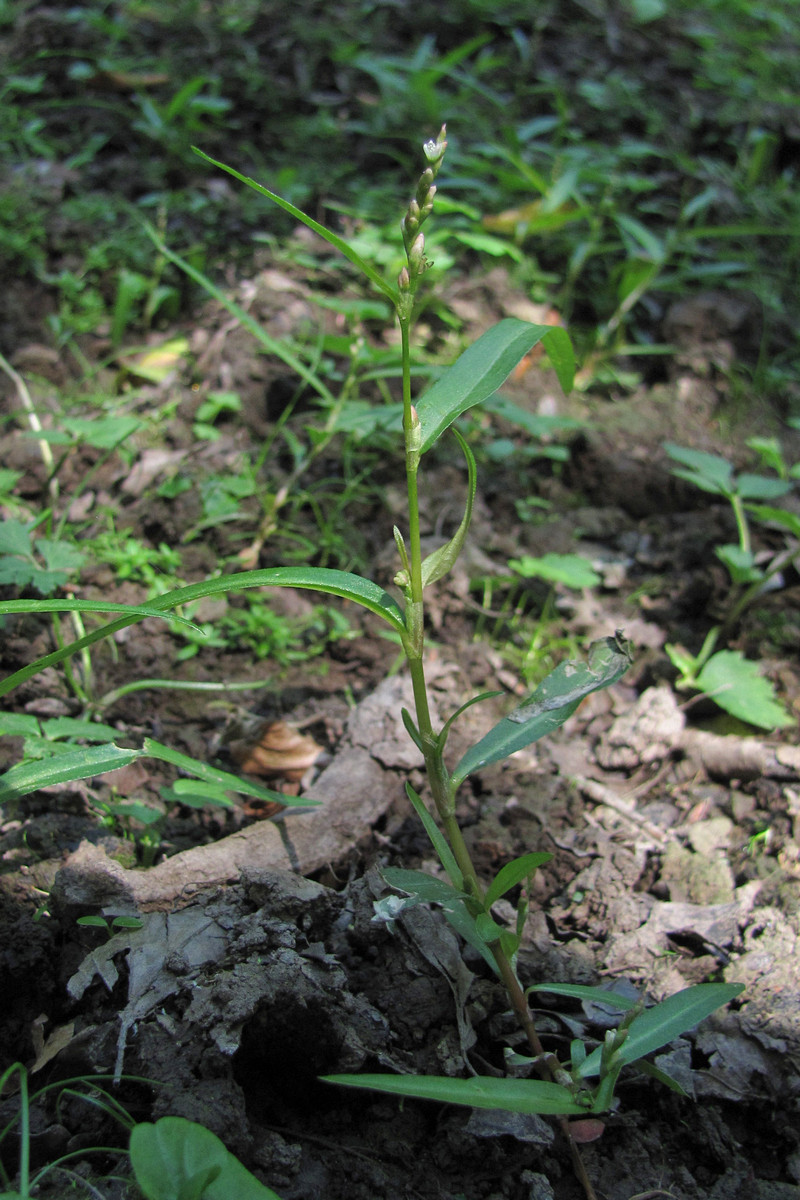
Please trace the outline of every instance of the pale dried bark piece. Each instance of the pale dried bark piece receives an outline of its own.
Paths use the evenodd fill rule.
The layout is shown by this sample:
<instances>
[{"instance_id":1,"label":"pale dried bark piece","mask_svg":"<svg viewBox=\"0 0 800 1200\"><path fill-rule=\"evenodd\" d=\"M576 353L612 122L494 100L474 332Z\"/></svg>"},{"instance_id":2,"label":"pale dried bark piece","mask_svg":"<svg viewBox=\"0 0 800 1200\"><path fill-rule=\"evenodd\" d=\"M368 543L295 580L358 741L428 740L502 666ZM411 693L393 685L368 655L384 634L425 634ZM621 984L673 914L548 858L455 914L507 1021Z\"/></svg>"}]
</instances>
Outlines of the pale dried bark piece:
<instances>
[{"instance_id":1,"label":"pale dried bark piece","mask_svg":"<svg viewBox=\"0 0 800 1200\"><path fill-rule=\"evenodd\" d=\"M100 848L83 843L57 874L52 891L57 903L72 910L115 904L118 911L167 909L190 902L200 892L239 881L244 870L279 868L305 875L339 863L364 839L401 792L400 778L382 765L389 761L402 763L405 767L422 766L422 757L407 735L400 714L401 707L411 707L414 701L409 677L387 678L351 712L344 740L334 759L313 784L313 799L321 801L321 806L305 811L290 809L275 821L263 821L212 844L186 850L147 870L127 870L106 856Z\"/></svg>"},{"instance_id":2,"label":"pale dried bark piece","mask_svg":"<svg viewBox=\"0 0 800 1200\"><path fill-rule=\"evenodd\" d=\"M684 730L678 746L688 757L697 761L710 776L726 779L734 778L749 779L765 776L785 780L794 780L800 777L800 747L786 744L770 744L755 738L736 738L718 735L699 730Z\"/></svg>"},{"instance_id":3,"label":"pale dried bark piece","mask_svg":"<svg viewBox=\"0 0 800 1200\"><path fill-rule=\"evenodd\" d=\"M633 706L616 719L594 751L599 764L606 770L622 769L631 770L666 757L671 753L682 754L690 758L696 767L703 770L710 776L723 779L751 779L763 776L785 780L800 779L800 747L781 743L770 743L757 738L742 738L686 728L684 714L671 690L660 687L647 689Z\"/></svg>"}]
</instances>

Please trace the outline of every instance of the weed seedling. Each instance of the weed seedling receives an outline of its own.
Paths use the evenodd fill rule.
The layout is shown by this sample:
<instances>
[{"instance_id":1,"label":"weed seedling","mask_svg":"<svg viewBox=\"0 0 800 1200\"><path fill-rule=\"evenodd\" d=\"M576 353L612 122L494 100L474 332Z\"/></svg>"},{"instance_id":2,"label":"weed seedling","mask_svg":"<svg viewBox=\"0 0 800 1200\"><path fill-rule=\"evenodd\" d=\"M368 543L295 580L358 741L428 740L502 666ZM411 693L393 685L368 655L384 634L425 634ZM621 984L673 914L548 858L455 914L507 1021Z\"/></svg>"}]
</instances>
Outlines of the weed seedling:
<instances>
[{"instance_id":1,"label":"weed seedling","mask_svg":"<svg viewBox=\"0 0 800 1200\"><path fill-rule=\"evenodd\" d=\"M124 929L136 930L143 927L143 923L139 918L122 915L113 917L110 921L97 913L78 917L76 923L80 926L102 929L108 940L116 933Z\"/></svg>"},{"instance_id":2,"label":"weed seedling","mask_svg":"<svg viewBox=\"0 0 800 1200\"><path fill-rule=\"evenodd\" d=\"M779 478L745 473L735 475L731 464L722 456L666 443L663 448L678 465L672 473L708 493L722 497L731 504L738 534L738 543L715 547L715 555L726 565L731 581L731 597L724 621L710 630L697 656L676 645L664 647L679 673L678 687L700 690L733 716L767 730L795 724L776 699L772 685L760 673L758 666L739 652L725 649L714 653L718 640L726 640L747 608L774 583L800 553L800 520L794 512L769 504L791 491L791 479L797 477L797 465L787 466L776 440L753 439L749 444L761 455L763 461L778 472ZM749 517L782 532L787 545L762 566L753 550Z\"/></svg>"}]
</instances>

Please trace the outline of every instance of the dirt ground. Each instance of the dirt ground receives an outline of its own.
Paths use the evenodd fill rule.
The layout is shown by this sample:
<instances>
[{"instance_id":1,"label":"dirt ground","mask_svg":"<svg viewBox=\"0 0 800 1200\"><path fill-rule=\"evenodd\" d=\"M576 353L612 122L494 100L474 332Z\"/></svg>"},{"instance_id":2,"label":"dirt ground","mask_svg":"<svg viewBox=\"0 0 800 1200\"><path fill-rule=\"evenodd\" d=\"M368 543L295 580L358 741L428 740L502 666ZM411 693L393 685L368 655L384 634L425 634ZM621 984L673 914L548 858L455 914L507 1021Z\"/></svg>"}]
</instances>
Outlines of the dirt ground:
<instances>
[{"instance_id":1,"label":"dirt ground","mask_svg":"<svg viewBox=\"0 0 800 1200\"><path fill-rule=\"evenodd\" d=\"M4 813L0 834L0 970L2 1066L21 1058L43 1083L87 1073L123 1073L118 1095L138 1120L172 1113L203 1122L285 1200L568 1200L581 1194L557 1131L546 1120L390 1100L321 1084L320 1074L376 1069L455 1075L503 1071L503 1048L520 1040L502 993L480 959L462 951L438 912L415 908L388 925L374 916L387 864L438 869L403 791L406 779L425 793L421 763L398 715L411 698L407 678L372 618L347 610L355 636L331 644L323 655L284 668L228 647L177 662L175 640L154 620L132 627L93 658L98 695L145 676L253 683L253 691L205 694L154 689L127 694L102 715L128 740L147 735L230 769L256 769L255 746L277 735L277 772L322 806L269 815L254 809L170 809L154 866L137 865L134 844L100 823L97 804L113 794L156 801L170 769L155 761L89 782L46 789ZM488 874L523 851L550 850L526 925L519 966L523 982L626 983L656 1001L692 983L722 979L747 985L740 999L657 1058L695 1099L684 1100L642 1076L630 1075L600 1138L583 1148L589 1173L604 1200L667 1196L680 1200L789 1200L800 1182L800 767L796 725L775 736L749 729L675 690L665 642L697 648L724 605L728 582L712 547L735 536L730 511L670 475L664 439L748 460L743 439L776 428L769 411L737 411L720 375L696 370L704 349L696 345L691 365L676 363L667 382L616 401L564 398L537 365L508 389L518 405L588 421L571 439L569 462L484 462L467 554L430 603L431 694L442 719L471 694L496 687L519 698L518 659L540 633L544 590L530 583L503 612L509 556L576 551L591 559L604 582L589 593L559 591L546 638L581 646L621 628L634 645L635 665L618 685L589 697L559 734L481 773L461 792L460 815L477 867ZM190 470L223 472L270 428L273 369L229 315L212 304L196 315L192 361L140 396L145 407L175 400L159 446L138 446L130 464L112 456L94 476L91 495L118 503L121 522L146 541L176 544L197 519L190 491L167 503L152 492L165 446ZM797 576L791 574L742 619L731 644L761 662L794 716L800 715ZM34 1161L113 1139L103 1115L71 1100L56 1111L52 1099L34 1110ZM400 462L387 456L354 525L381 584L392 580L393 499L401 482ZM458 462L442 450L424 478L425 535L446 535L459 518L465 483ZM603 1037L602 1014L562 1000L536 1006L540 1034L563 1055L574 1035ZM62 676L48 670L11 693L11 708L46 717L81 713ZM204 393L221 385L241 392L244 415L210 444L193 442L192 420ZM6 672L50 648L48 627L28 617L6 620L0 654ZM450 297L480 330L518 302L500 272L482 290ZM503 698L469 709L451 735L453 760L509 706ZM193 578L202 578L234 546L223 524L189 546ZM2 439L3 462L24 468L28 495L42 486L42 463L14 427ZM82 594L132 602L145 592L101 567L82 577ZM75 920L94 913L139 915L144 926L110 937ZM122 1196L108 1155L85 1166L101 1196ZM93 452L76 452L62 470L62 494L91 465ZM519 515L531 495L550 501L547 518L535 524ZM280 592L271 601L284 613L306 612L307 596ZM19 757L19 740L2 739L0 767ZM267 544L260 565L279 563L279 548ZM236 285L258 298L258 277ZM320 477L339 469L331 460L317 464ZM278 319L266 300L258 319ZM5 409L17 402L5 384Z\"/></svg>"}]
</instances>

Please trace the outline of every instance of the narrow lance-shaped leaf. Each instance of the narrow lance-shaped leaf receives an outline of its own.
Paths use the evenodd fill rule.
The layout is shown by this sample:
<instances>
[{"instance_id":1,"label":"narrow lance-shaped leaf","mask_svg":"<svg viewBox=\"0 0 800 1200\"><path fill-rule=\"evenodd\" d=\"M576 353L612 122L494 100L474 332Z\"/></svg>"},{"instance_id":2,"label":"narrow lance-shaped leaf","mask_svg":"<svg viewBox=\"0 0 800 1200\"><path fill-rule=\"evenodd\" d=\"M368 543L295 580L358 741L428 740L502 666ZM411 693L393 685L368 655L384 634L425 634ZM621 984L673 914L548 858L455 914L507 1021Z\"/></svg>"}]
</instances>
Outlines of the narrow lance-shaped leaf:
<instances>
[{"instance_id":1,"label":"narrow lance-shaped leaf","mask_svg":"<svg viewBox=\"0 0 800 1200\"><path fill-rule=\"evenodd\" d=\"M65 598L63 599L0 601L0 616L21 613L64 612L70 611L129 614L134 617L155 617L189 626L201 632L200 626L193 622L176 614L164 613L155 604L135 605L128 605L110 602Z\"/></svg>"},{"instance_id":2,"label":"narrow lance-shaped leaf","mask_svg":"<svg viewBox=\"0 0 800 1200\"><path fill-rule=\"evenodd\" d=\"M145 738L140 753L141 757L151 757L171 764L191 775L210 784L215 784L224 790L252 796L265 801L280 803L285 806L316 807L320 802L306 797L290 796L212 766L202 761L181 753L150 738Z\"/></svg>"},{"instance_id":3,"label":"narrow lance-shaped leaf","mask_svg":"<svg viewBox=\"0 0 800 1200\"><path fill-rule=\"evenodd\" d=\"M586 985L544 983L532 985L526 989L526 993L543 991L548 993L592 1002L598 1004L615 1008L621 1011L627 1011L635 1006L637 1000L608 989Z\"/></svg>"},{"instance_id":4,"label":"narrow lance-shaped leaf","mask_svg":"<svg viewBox=\"0 0 800 1200\"><path fill-rule=\"evenodd\" d=\"M693 1028L712 1013L740 994L745 989L743 984L710 983L697 985L681 991L649 1009L631 1023L628 1037L617 1052L616 1063L627 1065L669 1043L677 1037ZM582 1064L579 1072L581 1077L588 1078L599 1074L603 1047L598 1047Z\"/></svg>"},{"instance_id":5,"label":"narrow lance-shaped leaf","mask_svg":"<svg viewBox=\"0 0 800 1200\"><path fill-rule=\"evenodd\" d=\"M484 1109L499 1109L508 1112L549 1115L586 1115L587 1108L577 1103L568 1089L558 1084L538 1080L480 1077L461 1079L434 1076L346 1075L321 1076L326 1082L402 1096Z\"/></svg>"},{"instance_id":6,"label":"narrow lance-shaped leaf","mask_svg":"<svg viewBox=\"0 0 800 1200\"><path fill-rule=\"evenodd\" d=\"M514 318L506 318L491 328L472 344L417 402L416 407L422 427L422 452L427 451L456 418L472 407L488 399L504 382L521 359L538 343L554 339L563 374L562 386L571 383L565 366L562 340L554 335L568 336L562 331L546 325L536 325Z\"/></svg>"},{"instance_id":7,"label":"narrow lance-shaped leaf","mask_svg":"<svg viewBox=\"0 0 800 1200\"><path fill-rule=\"evenodd\" d=\"M234 592L257 586L289 586L318 591L352 600L385 619L402 635L407 632L403 613L396 601L375 583L356 574L325 568L303 567L287 567L252 571L217 577L168 592L148 602L146 615L155 615L166 610L211 595ZM0 696L4 695L36 673L60 662L142 618L138 614L124 616L99 628L70 644L39 659L0 681Z\"/></svg>"},{"instance_id":8,"label":"narrow lance-shaped leaf","mask_svg":"<svg viewBox=\"0 0 800 1200\"><path fill-rule=\"evenodd\" d=\"M463 876L447 841L422 799L407 781L406 786L407 794L429 837L434 848L454 887L460 891L463 887Z\"/></svg>"},{"instance_id":9,"label":"narrow lance-shaped leaf","mask_svg":"<svg viewBox=\"0 0 800 1200\"><path fill-rule=\"evenodd\" d=\"M288 201L227 165L207 155L197 147L193 147L194 152L211 164L226 172L249 187L266 197L316 233L333 246L361 271L379 291L383 293L394 305L398 297L395 291L370 264L365 261L344 239L306 214Z\"/></svg>"},{"instance_id":10,"label":"narrow lance-shaped leaf","mask_svg":"<svg viewBox=\"0 0 800 1200\"><path fill-rule=\"evenodd\" d=\"M486 893L485 902L487 909L518 883L532 875L540 866L544 865L552 859L552 855L547 852L532 852L513 860L504 866L498 873Z\"/></svg>"},{"instance_id":11,"label":"narrow lance-shaped leaf","mask_svg":"<svg viewBox=\"0 0 800 1200\"><path fill-rule=\"evenodd\" d=\"M572 342L567 331L559 326L552 326L542 338L543 344L552 367L555 372L563 391L568 394L573 388L575 370L575 357Z\"/></svg>"},{"instance_id":12,"label":"narrow lance-shaped leaf","mask_svg":"<svg viewBox=\"0 0 800 1200\"><path fill-rule=\"evenodd\" d=\"M570 660L559 665L539 686L531 697L501 721L463 756L451 776L451 786L454 790L473 772L489 764L503 759L559 728L577 708L582 699L593 691L609 686L618 680L631 664L632 659L627 643L618 635L594 642L590 647L588 662Z\"/></svg>"},{"instance_id":13,"label":"narrow lance-shaped leaf","mask_svg":"<svg viewBox=\"0 0 800 1200\"><path fill-rule=\"evenodd\" d=\"M47 759L19 763L0 777L0 805L54 784L92 778L128 765L140 758L153 757L169 763L195 777L219 786L225 790L253 796L268 802L278 802L285 806L298 805L310 807L319 803L305 797L289 796L211 766L146 737L141 749L119 747L115 744L74 748Z\"/></svg>"},{"instance_id":14,"label":"narrow lance-shaped leaf","mask_svg":"<svg viewBox=\"0 0 800 1200\"><path fill-rule=\"evenodd\" d=\"M15 800L32 792L55 784L93 777L128 765L140 757L140 752L134 749L124 750L112 744L89 747L79 747L50 758L19 763L0 777L0 804Z\"/></svg>"},{"instance_id":15,"label":"narrow lance-shaped leaf","mask_svg":"<svg viewBox=\"0 0 800 1200\"><path fill-rule=\"evenodd\" d=\"M272 338L264 327L245 309L240 306L208 277L166 245L153 228L145 222L145 229L161 254L197 283L238 319L268 353L281 359L327 402L334 405L335 398L323 380L296 355L285 342Z\"/></svg>"}]
</instances>

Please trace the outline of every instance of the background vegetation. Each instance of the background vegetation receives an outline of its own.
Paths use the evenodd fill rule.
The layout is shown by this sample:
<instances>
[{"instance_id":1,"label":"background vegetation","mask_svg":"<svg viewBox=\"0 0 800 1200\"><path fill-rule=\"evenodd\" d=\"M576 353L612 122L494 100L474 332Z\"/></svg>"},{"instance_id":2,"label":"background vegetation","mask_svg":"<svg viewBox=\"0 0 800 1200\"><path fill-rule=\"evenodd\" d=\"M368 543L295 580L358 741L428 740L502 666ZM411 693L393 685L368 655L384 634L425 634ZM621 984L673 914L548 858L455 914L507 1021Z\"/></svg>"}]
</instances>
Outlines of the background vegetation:
<instances>
[{"instance_id":1,"label":"background vegetation","mask_svg":"<svg viewBox=\"0 0 800 1200\"><path fill-rule=\"evenodd\" d=\"M249 257L258 243L278 237L288 228L245 189L234 190L192 154L192 143L229 162L328 222L384 221L390 246L406 182L416 167L417 144L447 120L451 145L440 188L449 208L437 252L441 266L456 248L459 265L478 272L502 259L533 298L553 304L567 321L595 386L619 385L632 365L649 380L663 372L663 316L671 300L714 287L753 301L744 380L796 413L800 401L797 384L800 118L797 55L800 15L794 0L456 0L381 3L262 0L96 3L46 7L27 0L1 0L0 53L6 68L0 87L0 271L6 280L35 283L47 298L23 316L14 286L0 298L0 350L9 356L43 316L57 348L103 326L116 336L175 319L188 302L186 277L161 259L140 225L142 216L159 225L171 247L214 275L224 263Z\"/></svg>"}]
</instances>

